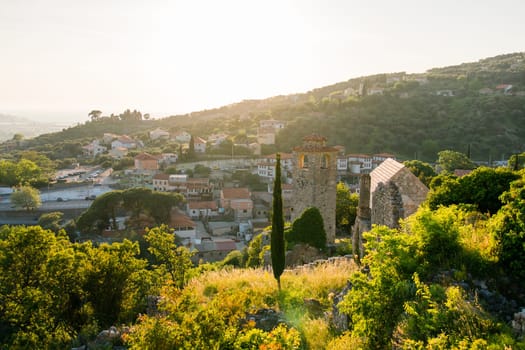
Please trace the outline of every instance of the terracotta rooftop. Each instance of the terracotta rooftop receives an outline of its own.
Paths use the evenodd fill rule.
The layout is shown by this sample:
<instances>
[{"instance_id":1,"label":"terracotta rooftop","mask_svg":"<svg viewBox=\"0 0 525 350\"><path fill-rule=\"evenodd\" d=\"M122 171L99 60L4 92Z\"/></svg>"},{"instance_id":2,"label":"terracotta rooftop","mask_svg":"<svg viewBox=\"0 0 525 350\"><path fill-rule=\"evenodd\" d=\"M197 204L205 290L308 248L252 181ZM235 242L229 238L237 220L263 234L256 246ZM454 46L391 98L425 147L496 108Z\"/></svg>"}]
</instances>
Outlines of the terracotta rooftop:
<instances>
[{"instance_id":1,"label":"terracotta rooftop","mask_svg":"<svg viewBox=\"0 0 525 350\"><path fill-rule=\"evenodd\" d=\"M169 174L159 173L160 174L155 174L153 177L154 180L169 180L169 176L170 176Z\"/></svg>"},{"instance_id":2,"label":"terracotta rooftop","mask_svg":"<svg viewBox=\"0 0 525 350\"><path fill-rule=\"evenodd\" d=\"M250 199L250 193L248 189L246 188L226 188L222 189L222 197L226 199Z\"/></svg>"},{"instance_id":3,"label":"terracotta rooftop","mask_svg":"<svg viewBox=\"0 0 525 350\"><path fill-rule=\"evenodd\" d=\"M196 224L186 215L181 212L176 208L175 208L171 210L170 217L170 227L177 228L192 227L196 227Z\"/></svg>"},{"instance_id":4,"label":"terracotta rooftop","mask_svg":"<svg viewBox=\"0 0 525 350\"><path fill-rule=\"evenodd\" d=\"M148 153L142 153L138 155L133 159L138 160L158 160L158 156L155 156Z\"/></svg>"},{"instance_id":5,"label":"terracotta rooftop","mask_svg":"<svg viewBox=\"0 0 525 350\"><path fill-rule=\"evenodd\" d=\"M217 210L218 207L216 202L214 201L189 201L188 204L189 209L206 209Z\"/></svg>"}]
</instances>

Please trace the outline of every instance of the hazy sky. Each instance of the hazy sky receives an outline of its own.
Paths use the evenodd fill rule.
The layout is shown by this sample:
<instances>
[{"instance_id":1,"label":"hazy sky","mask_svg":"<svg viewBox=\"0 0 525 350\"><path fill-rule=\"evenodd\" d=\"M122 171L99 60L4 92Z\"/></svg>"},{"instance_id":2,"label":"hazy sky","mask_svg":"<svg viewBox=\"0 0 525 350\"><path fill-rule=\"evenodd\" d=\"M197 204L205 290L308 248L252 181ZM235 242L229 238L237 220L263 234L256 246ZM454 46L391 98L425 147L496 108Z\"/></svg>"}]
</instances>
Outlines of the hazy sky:
<instances>
[{"instance_id":1,"label":"hazy sky","mask_svg":"<svg viewBox=\"0 0 525 350\"><path fill-rule=\"evenodd\" d=\"M216 107L248 99L301 92L363 75L391 72L423 72L427 69L473 61L486 57L525 50L525 1L521 0L397 0L274 0L255 1L239 0L0 0L0 111L49 120L68 116L70 121L85 120L90 109L100 109L106 114L122 112L125 108L138 109L158 117Z\"/></svg>"}]
</instances>

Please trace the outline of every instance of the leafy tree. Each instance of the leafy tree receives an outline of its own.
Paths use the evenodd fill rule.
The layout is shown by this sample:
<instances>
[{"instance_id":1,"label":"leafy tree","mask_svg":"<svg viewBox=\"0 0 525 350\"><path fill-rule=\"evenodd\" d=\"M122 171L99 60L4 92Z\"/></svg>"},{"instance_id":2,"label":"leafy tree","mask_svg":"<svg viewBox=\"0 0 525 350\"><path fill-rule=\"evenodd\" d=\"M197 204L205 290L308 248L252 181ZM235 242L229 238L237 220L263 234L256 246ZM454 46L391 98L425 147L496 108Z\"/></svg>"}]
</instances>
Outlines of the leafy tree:
<instances>
[{"instance_id":1,"label":"leafy tree","mask_svg":"<svg viewBox=\"0 0 525 350\"><path fill-rule=\"evenodd\" d=\"M495 168L481 167L476 169L471 173L460 178L446 174L441 174L433 179L430 186L431 190L427 199L430 208L435 209L441 205L446 206L454 204L470 204L475 206L480 211L484 213L496 213L502 205L500 198L501 194L509 189L511 182L519 178L519 176L508 168Z\"/></svg>"},{"instance_id":2,"label":"leafy tree","mask_svg":"<svg viewBox=\"0 0 525 350\"><path fill-rule=\"evenodd\" d=\"M309 207L292 223L292 229L288 239L294 242L305 243L315 248L324 249L326 246L326 233L324 229L324 224L323 219L318 209L314 207Z\"/></svg>"},{"instance_id":3,"label":"leafy tree","mask_svg":"<svg viewBox=\"0 0 525 350\"><path fill-rule=\"evenodd\" d=\"M102 114L103 113L99 110L93 110L88 113L88 117L90 117L92 121L98 121Z\"/></svg>"},{"instance_id":4,"label":"leafy tree","mask_svg":"<svg viewBox=\"0 0 525 350\"><path fill-rule=\"evenodd\" d=\"M211 173L212 169L203 165L199 164L196 164L193 171L193 176L196 177L209 177L209 176Z\"/></svg>"},{"instance_id":5,"label":"leafy tree","mask_svg":"<svg viewBox=\"0 0 525 350\"><path fill-rule=\"evenodd\" d=\"M195 143L194 137L195 136L191 135L189 143L189 146L187 156L188 160L191 160L195 159L195 148L194 141Z\"/></svg>"},{"instance_id":6,"label":"leafy tree","mask_svg":"<svg viewBox=\"0 0 525 350\"><path fill-rule=\"evenodd\" d=\"M40 216L37 223L40 226L44 229L50 230L56 233L60 230L61 226L60 224L62 220L64 213L60 212L52 212L48 213L45 213Z\"/></svg>"},{"instance_id":7,"label":"leafy tree","mask_svg":"<svg viewBox=\"0 0 525 350\"><path fill-rule=\"evenodd\" d=\"M128 314L124 301L126 300L126 293L129 292L138 273L144 270L146 266L146 261L137 258L140 252L138 242L132 242L126 239L122 243L102 244L98 247L93 247L91 243L86 243L79 247L80 251L87 255L88 263L85 274L86 281L84 288L87 294L87 300L93 309L93 316L101 327L108 327L114 324L118 321L131 321L129 320L124 320L122 316ZM142 305L144 312L146 304ZM145 299L138 299L138 303Z\"/></svg>"},{"instance_id":8,"label":"leafy tree","mask_svg":"<svg viewBox=\"0 0 525 350\"><path fill-rule=\"evenodd\" d=\"M350 229L354 222L356 217L359 198L357 194L352 194L347 186L343 182L338 182L336 190L336 226L339 231L349 235Z\"/></svg>"},{"instance_id":9,"label":"leafy tree","mask_svg":"<svg viewBox=\"0 0 525 350\"><path fill-rule=\"evenodd\" d=\"M505 270L509 276L513 276L516 280L520 281L525 278L525 209L525 180L523 178L512 184L510 191L503 194L502 198L504 205L497 214L492 219L493 221L494 233L497 243L495 251L499 259L498 264Z\"/></svg>"},{"instance_id":10,"label":"leafy tree","mask_svg":"<svg viewBox=\"0 0 525 350\"><path fill-rule=\"evenodd\" d=\"M279 291L281 287L280 277L284 270L285 264L285 250L284 227L283 204L282 199L281 176L280 154L276 154L276 170L273 193L272 216L271 247L271 255L273 274L277 282Z\"/></svg>"},{"instance_id":11,"label":"leafy tree","mask_svg":"<svg viewBox=\"0 0 525 350\"><path fill-rule=\"evenodd\" d=\"M263 245L262 235L256 235L250 242L247 248L247 254L246 267L259 267L263 265L264 261L264 256L265 248Z\"/></svg>"},{"instance_id":12,"label":"leafy tree","mask_svg":"<svg viewBox=\"0 0 525 350\"><path fill-rule=\"evenodd\" d=\"M183 288L187 281L187 272L192 268L193 264L191 260L192 255L186 247L178 246L175 242L175 235L169 231L168 227L164 225L149 230L144 238L149 245L148 250L155 258L156 264L155 266L165 273L169 274L170 277L173 284L179 288Z\"/></svg>"},{"instance_id":13,"label":"leafy tree","mask_svg":"<svg viewBox=\"0 0 525 350\"><path fill-rule=\"evenodd\" d=\"M428 187L429 187L431 181L433 177L437 175L433 168L430 164L417 160L411 160L403 162L403 163L417 178Z\"/></svg>"},{"instance_id":14,"label":"leafy tree","mask_svg":"<svg viewBox=\"0 0 525 350\"><path fill-rule=\"evenodd\" d=\"M16 167L16 163L6 160L0 160L0 183L7 186L11 187L19 184L19 181L17 177Z\"/></svg>"},{"instance_id":15,"label":"leafy tree","mask_svg":"<svg viewBox=\"0 0 525 350\"><path fill-rule=\"evenodd\" d=\"M25 208L28 211L33 210L40 207L41 203L40 192L36 189L30 186L20 186L16 191L12 193L10 197L11 203L17 207Z\"/></svg>"},{"instance_id":16,"label":"leafy tree","mask_svg":"<svg viewBox=\"0 0 525 350\"><path fill-rule=\"evenodd\" d=\"M458 152L450 150L446 150L438 152L438 156L437 165L443 170L449 172L453 172L457 169L461 169L470 170L475 168L476 166L465 154Z\"/></svg>"},{"instance_id":17,"label":"leafy tree","mask_svg":"<svg viewBox=\"0 0 525 350\"><path fill-rule=\"evenodd\" d=\"M75 334L85 323L89 315L87 309L83 308L81 301L85 296L83 289L84 280L84 255L77 253L65 235L55 234L38 226L25 227L21 226L2 226L0 230L0 301L0 343L4 349L59 349L70 348L70 342Z\"/></svg>"},{"instance_id":18,"label":"leafy tree","mask_svg":"<svg viewBox=\"0 0 525 350\"><path fill-rule=\"evenodd\" d=\"M508 161L508 167L514 170L518 170L523 168L525 164L525 152L524 152L520 154L515 154L511 155Z\"/></svg>"}]
</instances>

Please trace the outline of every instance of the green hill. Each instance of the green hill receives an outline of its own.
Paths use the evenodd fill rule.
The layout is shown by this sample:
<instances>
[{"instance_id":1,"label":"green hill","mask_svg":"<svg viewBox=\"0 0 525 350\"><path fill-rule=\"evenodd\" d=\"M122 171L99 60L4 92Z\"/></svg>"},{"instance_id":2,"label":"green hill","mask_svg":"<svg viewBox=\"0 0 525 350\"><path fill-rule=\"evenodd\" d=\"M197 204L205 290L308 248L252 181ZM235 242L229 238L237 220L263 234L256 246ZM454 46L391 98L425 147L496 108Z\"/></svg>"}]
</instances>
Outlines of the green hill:
<instances>
[{"instance_id":1,"label":"green hill","mask_svg":"<svg viewBox=\"0 0 525 350\"><path fill-rule=\"evenodd\" d=\"M158 127L173 131L183 129L203 137L215 132L226 132L233 136L242 134L248 137L256 135L259 120L273 118L287 121L287 127L278 135L276 149L286 151L300 143L303 136L314 131L325 135L331 144L344 145L348 153L363 152L391 152L402 158L417 158L429 161L435 161L437 150L450 149L466 153L469 146L473 160L486 161L508 158L510 154L525 150L520 135L525 134L525 53L513 53L442 68L433 68L420 74L388 73L355 78L307 92L258 100L247 100L224 107L154 120L130 117L133 113L126 112L118 116L103 117L53 134L42 135L28 142L26 147L39 148L46 144L76 141L100 136L104 132L140 134Z\"/></svg>"}]
</instances>

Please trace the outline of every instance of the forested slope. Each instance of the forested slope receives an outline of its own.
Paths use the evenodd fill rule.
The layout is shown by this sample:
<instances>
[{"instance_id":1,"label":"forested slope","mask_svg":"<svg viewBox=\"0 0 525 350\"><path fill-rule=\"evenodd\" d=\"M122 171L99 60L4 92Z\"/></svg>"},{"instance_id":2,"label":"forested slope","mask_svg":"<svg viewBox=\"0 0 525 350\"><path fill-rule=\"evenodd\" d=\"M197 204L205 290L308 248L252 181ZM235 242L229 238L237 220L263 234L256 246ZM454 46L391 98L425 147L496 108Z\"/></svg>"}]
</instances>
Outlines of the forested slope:
<instances>
[{"instance_id":1,"label":"forested slope","mask_svg":"<svg viewBox=\"0 0 525 350\"><path fill-rule=\"evenodd\" d=\"M273 118L287 121L288 125L278 136L276 149L286 151L300 143L303 136L311 132L317 132L326 136L331 144L345 145L347 152L393 152L400 158L417 158L429 161L435 160L437 150L450 149L466 153L470 147L473 160L487 161L508 158L510 154L524 150L525 146L520 139L525 132L525 53L516 53L483 59L477 62L441 68L434 68L420 74L393 73L355 78L303 93L284 96L277 96L262 100L247 100L219 108L153 120L145 120L140 112L128 110L119 115L104 116L58 133L43 135L27 142L26 146L41 150L44 145L75 141L97 137L106 132L144 136L147 131L159 127L172 131L183 129L203 137L215 132L225 132L241 140L254 142L259 120Z\"/></svg>"}]
</instances>

